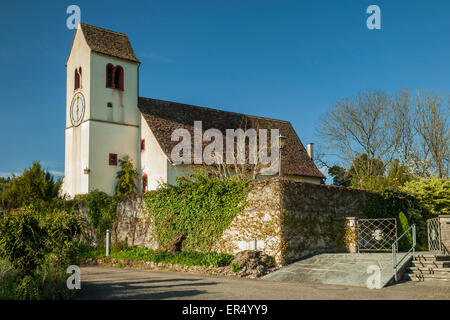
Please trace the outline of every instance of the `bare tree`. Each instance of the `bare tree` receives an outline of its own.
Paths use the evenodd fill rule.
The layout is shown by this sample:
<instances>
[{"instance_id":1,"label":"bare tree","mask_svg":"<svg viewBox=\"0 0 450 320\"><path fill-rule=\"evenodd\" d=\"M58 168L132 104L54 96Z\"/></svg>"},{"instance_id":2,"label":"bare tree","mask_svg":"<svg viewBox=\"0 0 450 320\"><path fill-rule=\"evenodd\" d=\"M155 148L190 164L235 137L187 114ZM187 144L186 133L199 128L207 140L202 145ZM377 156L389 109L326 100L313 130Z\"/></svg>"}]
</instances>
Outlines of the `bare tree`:
<instances>
[{"instance_id":1,"label":"bare tree","mask_svg":"<svg viewBox=\"0 0 450 320\"><path fill-rule=\"evenodd\" d=\"M450 137L448 121L449 115L449 105L445 103L445 99L441 96L431 93L424 94L419 91L417 98L416 111L417 119L415 125L415 129L421 139L421 144L423 152L426 157L429 153L437 173L440 178L444 177L448 178L449 174L448 170L448 166L450 150L449 146L450 142Z\"/></svg>"},{"instance_id":2,"label":"bare tree","mask_svg":"<svg viewBox=\"0 0 450 320\"><path fill-rule=\"evenodd\" d=\"M416 153L415 148L415 140L416 133L414 128L415 126L415 119L413 102L408 90L402 90L393 95L392 98L390 117L389 121L392 128L392 143L394 147L394 152L398 157L402 165L406 164L413 158Z\"/></svg>"},{"instance_id":3,"label":"bare tree","mask_svg":"<svg viewBox=\"0 0 450 320\"><path fill-rule=\"evenodd\" d=\"M335 150L335 155L346 162L349 167L354 160L362 154L367 154L366 167L364 171L370 175L373 171L373 159L381 159L385 163L391 162L393 155L393 146L392 131L388 121L389 115L390 97L384 92L378 92L366 91L368 92L358 94L356 98L353 97L340 100L332 106L330 110L325 116L320 119L320 125L318 134L323 141L323 145L327 145L328 149ZM359 177L360 173L354 172Z\"/></svg>"}]
</instances>

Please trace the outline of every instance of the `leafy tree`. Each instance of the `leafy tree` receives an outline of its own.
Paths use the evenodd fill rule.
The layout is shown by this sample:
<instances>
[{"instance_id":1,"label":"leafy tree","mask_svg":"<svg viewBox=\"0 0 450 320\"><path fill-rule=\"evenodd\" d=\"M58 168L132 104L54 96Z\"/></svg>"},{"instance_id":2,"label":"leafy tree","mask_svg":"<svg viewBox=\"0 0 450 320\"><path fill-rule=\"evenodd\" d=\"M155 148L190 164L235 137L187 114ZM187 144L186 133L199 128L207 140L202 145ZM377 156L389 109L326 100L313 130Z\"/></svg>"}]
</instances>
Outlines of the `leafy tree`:
<instances>
[{"instance_id":1,"label":"leafy tree","mask_svg":"<svg viewBox=\"0 0 450 320\"><path fill-rule=\"evenodd\" d=\"M390 164L387 177L387 179L389 187L396 189L397 188L404 185L406 182L410 180L410 176L409 175L406 167L400 164L400 160L396 159Z\"/></svg>"},{"instance_id":2,"label":"leafy tree","mask_svg":"<svg viewBox=\"0 0 450 320\"><path fill-rule=\"evenodd\" d=\"M1 200L1 195L3 190L8 183L10 182L10 178L8 177L9 178L0 177L0 198Z\"/></svg>"},{"instance_id":3,"label":"leafy tree","mask_svg":"<svg viewBox=\"0 0 450 320\"><path fill-rule=\"evenodd\" d=\"M450 214L450 179L442 179L432 176L428 178L420 178L406 182L404 186L400 187L400 190L416 198L421 206L433 215L446 215Z\"/></svg>"},{"instance_id":4,"label":"leafy tree","mask_svg":"<svg viewBox=\"0 0 450 320\"><path fill-rule=\"evenodd\" d=\"M30 169L25 169L21 176L13 176L11 180L4 188L1 194L1 203L2 207L8 209L21 207L29 204L37 200L49 201L54 198L58 197L62 181L60 178L55 182L53 177L48 171L43 169L38 161L35 161Z\"/></svg>"},{"instance_id":5,"label":"leafy tree","mask_svg":"<svg viewBox=\"0 0 450 320\"><path fill-rule=\"evenodd\" d=\"M138 177L138 174L133 165L131 158L128 155L121 159L119 161L121 169L117 174L118 181L116 189L116 195L121 196L129 195L136 193L136 181Z\"/></svg>"},{"instance_id":6,"label":"leafy tree","mask_svg":"<svg viewBox=\"0 0 450 320\"><path fill-rule=\"evenodd\" d=\"M328 174L332 176L333 180L333 185L339 186L343 186L347 187L351 184L351 180L345 169L346 168L341 167L337 165L335 165L328 169Z\"/></svg>"}]
</instances>

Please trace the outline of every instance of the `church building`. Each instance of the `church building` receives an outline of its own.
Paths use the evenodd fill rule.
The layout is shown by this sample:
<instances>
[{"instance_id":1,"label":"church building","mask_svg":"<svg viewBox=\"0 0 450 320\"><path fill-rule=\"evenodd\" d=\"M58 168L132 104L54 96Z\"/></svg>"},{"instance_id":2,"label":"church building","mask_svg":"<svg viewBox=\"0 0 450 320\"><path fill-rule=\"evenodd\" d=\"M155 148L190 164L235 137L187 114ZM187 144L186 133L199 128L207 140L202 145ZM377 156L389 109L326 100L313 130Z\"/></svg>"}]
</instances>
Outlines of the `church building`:
<instances>
[{"instance_id":1,"label":"church building","mask_svg":"<svg viewBox=\"0 0 450 320\"><path fill-rule=\"evenodd\" d=\"M139 67L141 63L135 54L127 35L98 27L80 23L75 33L70 53L66 63L67 83L65 141L65 172L63 182L63 193L71 197L98 189L111 195L115 194L120 159L127 155L131 158L139 175L138 192L156 189L160 183L174 184L178 176L184 175L199 167L206 167L205 163L189 165L172 161L171 152L178 142L171 139L174 130L182 128L194 134L194 121L201 121L203 131L213 127L224 133L228 129L242 128L277 129L285 139L285 146L282 151L280 175L312 183L323 183L325 176L319 171L297 135L290 122L230 112L209 108L147 98L139 97Z\"/></svg>"}]
</instances>

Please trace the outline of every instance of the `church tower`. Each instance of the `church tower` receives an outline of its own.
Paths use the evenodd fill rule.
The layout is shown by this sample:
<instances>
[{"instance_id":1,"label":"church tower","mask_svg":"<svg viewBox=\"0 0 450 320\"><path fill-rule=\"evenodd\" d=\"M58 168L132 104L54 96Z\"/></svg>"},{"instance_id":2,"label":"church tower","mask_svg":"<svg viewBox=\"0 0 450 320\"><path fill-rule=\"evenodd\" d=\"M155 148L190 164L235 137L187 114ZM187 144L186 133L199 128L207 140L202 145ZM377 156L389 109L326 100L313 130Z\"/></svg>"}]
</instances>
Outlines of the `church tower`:
<instances>
[{"instance_id":1,"label":"church tower","mask_svg":"<svg viewBox=\"0 0 450 320\"><path fill-rule=\"evenodd\" d=\"M116 175L120 168L119 160L126 155L132 159L136 168L140 173L140 112L138 108L138 70L140 62L136 57L126 34L124 34L80 23L76 31L69 56L66 64L67 78L66 116L65 137L65 174L63 184L63 193L71 197L98 189L111 195L115 194Z\"/></svg>"}]
</instances>

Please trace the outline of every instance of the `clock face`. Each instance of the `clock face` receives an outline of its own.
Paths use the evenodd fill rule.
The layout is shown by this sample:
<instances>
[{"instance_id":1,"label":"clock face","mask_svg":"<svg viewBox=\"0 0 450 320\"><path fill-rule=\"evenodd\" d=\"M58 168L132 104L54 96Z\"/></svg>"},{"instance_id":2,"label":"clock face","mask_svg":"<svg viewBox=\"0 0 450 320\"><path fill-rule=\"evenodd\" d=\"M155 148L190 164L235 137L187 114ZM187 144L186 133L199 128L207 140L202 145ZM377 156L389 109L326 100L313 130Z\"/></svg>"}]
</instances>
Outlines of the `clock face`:
<instances>
[{"instance_id":1,"label":"clock face","mask_svg":"<svg viewBox=\"0 0 450 320\"><path fill-rule=\"evenodd\" d=\"M71 103L70 108L70 118L72 125L76 127L80 125L83 119L85 111L85 100L83 95L81 92L77 92L74 96Z\"/></svg>"}]
</instances>

